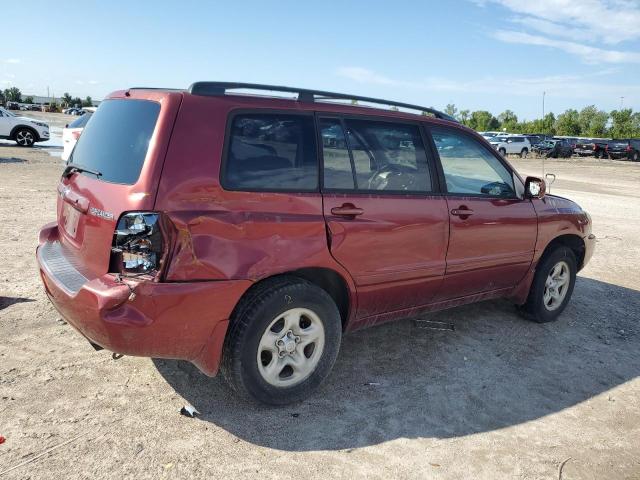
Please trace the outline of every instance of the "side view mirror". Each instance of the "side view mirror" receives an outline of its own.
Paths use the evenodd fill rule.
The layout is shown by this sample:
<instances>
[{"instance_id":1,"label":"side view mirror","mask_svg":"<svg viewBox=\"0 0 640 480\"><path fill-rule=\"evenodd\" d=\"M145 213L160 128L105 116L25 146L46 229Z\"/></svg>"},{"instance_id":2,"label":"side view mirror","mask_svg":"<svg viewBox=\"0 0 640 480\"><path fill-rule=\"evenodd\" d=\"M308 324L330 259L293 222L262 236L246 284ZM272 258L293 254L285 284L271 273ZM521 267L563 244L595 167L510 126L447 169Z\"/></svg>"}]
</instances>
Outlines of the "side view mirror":
<instances>
[{"instance_id":1,"label":"side view mirror","mask_svg":"<svg viewBox=\"0 0 640 480\"><path fill-rule=\"evenodd\" d=\"M525 198L536 198L540 199L543 198L546 192L546 186L545 181L537 177L527 176L525 183Z\"/></svg>"}]
</instances>

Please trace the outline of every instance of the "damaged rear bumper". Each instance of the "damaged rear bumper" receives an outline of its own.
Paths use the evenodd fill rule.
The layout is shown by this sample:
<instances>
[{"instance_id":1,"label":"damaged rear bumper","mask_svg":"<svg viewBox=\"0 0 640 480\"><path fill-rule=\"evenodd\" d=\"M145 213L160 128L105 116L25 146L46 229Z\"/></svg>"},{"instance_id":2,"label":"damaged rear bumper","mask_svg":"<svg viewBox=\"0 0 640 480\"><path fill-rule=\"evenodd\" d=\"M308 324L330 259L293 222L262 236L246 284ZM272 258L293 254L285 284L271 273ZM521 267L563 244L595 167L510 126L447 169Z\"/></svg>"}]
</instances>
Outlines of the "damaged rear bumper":
<instances>
[{"instance_id":1,"label":"damaged rear bumper","mask_svg":"<svg viewBox=\"0 0 640 480\"><path fill-rule=\"evenodd\" d=\"M40 273L47 295L55 307L66 320L93 344L115 352L128 355L186 360L190 361L206 374L215 375L218 369L229 318L238 300L251 284L249 280L170 283L129 280L119 281L112 273L93 278L89 278L81 272L65 254L64 250L51 231L46 235L47 240L40 244L36 252Z\"/></svg>"}]
</instances>

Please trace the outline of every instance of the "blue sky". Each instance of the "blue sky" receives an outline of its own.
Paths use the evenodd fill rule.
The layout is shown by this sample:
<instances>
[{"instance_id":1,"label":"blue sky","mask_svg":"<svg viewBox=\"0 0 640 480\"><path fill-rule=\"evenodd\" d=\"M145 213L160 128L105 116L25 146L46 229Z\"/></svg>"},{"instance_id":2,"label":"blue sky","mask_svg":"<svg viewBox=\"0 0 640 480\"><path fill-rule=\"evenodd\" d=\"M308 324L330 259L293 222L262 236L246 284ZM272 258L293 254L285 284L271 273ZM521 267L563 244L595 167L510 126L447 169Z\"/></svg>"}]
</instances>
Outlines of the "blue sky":
<instances>
[{"instance_id":1,"label":"blue sky","mask_svg":"<svg viewBox=\"0 0 640 480\"><path fill-rule=\"evenodd\" d=\"M640 0L506 0L269 2L248 0L240 2L151 1L67 2L24 1L5 4L2 18L24 18L27 11L29 20L3 21L3 47L0 53L0 87L17 86L26 94L46 94L47 88L58 96L67 91L76 96L100 98L114 90L134 86L186 87L195 80L227 80L292 85L380 97L441 108L453 102L458 108L491 110L495 115L509 108L528 120L540 115L542 92L546 91L546 110L557 112L592 104L608 111L620 107L622 95L625 107L640 108Z\"/></svg>"}]
</instances>

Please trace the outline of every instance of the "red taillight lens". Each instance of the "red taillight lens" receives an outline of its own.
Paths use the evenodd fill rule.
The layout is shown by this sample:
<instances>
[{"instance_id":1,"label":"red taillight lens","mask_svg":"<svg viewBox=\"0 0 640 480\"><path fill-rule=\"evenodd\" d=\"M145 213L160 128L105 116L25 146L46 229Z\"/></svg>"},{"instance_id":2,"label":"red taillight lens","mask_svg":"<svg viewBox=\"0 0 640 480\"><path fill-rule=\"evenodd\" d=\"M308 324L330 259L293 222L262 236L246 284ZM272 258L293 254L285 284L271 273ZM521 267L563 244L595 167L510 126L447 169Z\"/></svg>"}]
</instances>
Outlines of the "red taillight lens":
<instances>
[{"instance_id":1,"label":"red taillight lens","mask_svg":"<svg viewBox=\"0 0 640 480\"><path fill-rule=\"evenodd\" d=\"M79 138L82 132L81 130L76 130L78 131L72 131L71 134L75 141L76 139L76 142Z\"/></svg>"},{"instance_id":2,"label":"red taillight lens","mask_svg":"<svg viewBox=\"0 0 640 480\"><path fill-rule=\"evenodd\" d=\"M625 150L628 152L632 151L631 150L631 146L629 145L628 144Z\"/></svg>"},{"instance_id":3,"label":"red taillight lens","mask_svg":"<svg viewBox=\"0 0 640 480\"><path fill-rule=\"evenodd\" d=\"M164 251L164 241L163 234L160 224L160 214L153 212L129 212L120 217L113 237L109 271L113 273L132 274L145 274L154 275L159 271Z\"/></svg>"}]
</instances>

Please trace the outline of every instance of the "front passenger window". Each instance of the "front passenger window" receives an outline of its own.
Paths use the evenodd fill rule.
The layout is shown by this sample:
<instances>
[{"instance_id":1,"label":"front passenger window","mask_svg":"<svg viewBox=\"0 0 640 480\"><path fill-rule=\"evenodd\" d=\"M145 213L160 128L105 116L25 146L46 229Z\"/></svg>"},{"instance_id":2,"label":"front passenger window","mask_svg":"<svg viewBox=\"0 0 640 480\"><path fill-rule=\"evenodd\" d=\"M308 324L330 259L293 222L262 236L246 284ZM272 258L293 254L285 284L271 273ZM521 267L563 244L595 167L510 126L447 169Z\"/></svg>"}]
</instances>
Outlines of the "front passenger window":
<instances>
[{"instance_id":1,"label":"front passenger window","mask_svg":"<svg viewBox=\"0 0 640 480\"><path fill-rule=\"evenodd\" d=\"M444 128L433 128L431 132L443 167L446 183L447 192L457 194L480 195L495 197L508 197L512 198L516 196L511 172L490 152L474 139L464 133Z\"/></svg>"}]
</instances>

